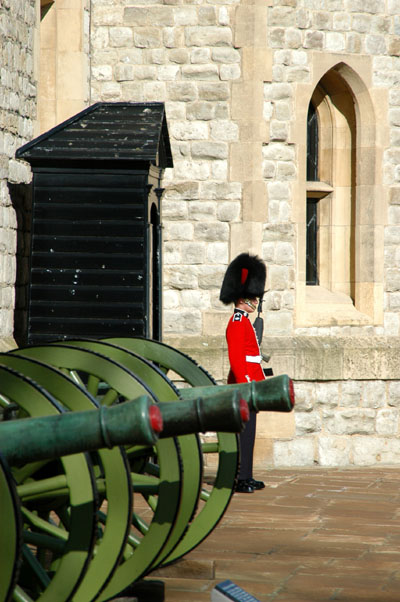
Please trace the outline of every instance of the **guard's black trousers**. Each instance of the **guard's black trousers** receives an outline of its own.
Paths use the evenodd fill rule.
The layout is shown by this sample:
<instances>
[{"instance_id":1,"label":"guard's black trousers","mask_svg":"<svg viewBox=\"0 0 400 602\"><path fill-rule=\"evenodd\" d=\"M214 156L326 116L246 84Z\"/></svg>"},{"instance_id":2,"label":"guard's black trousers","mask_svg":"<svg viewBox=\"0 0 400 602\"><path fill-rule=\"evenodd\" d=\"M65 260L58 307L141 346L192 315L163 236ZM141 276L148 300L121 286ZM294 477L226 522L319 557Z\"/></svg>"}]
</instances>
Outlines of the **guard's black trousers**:
<instances>
[{"instance_id":1,"label":"guard's black trousers","mask_svg":"<svg viewBox=\"0 0 400 602\"><path fill-rule=\"evenodd\" d=\"M256 412L250 411L250 418L243 431L239 434L240 450L240 468L238 478L240 480L248 479L253 477L253 456L256 431Z\"/></svg>"}]
</instances>

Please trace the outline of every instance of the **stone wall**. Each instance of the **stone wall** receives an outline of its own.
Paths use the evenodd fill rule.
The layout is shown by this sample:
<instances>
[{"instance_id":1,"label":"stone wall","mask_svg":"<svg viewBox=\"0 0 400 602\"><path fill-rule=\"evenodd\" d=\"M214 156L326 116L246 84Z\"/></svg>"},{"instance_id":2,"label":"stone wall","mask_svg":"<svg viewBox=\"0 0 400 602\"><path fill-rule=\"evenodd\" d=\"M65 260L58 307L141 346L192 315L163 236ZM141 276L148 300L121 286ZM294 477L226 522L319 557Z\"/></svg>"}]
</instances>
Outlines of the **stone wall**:
<instances>
[{"instance_id":1,"label":"stone wall","mask_svg":"<svg viewBox=\"0 0 400 602\"><path fill-rule=\"evenodd\" d=\"M0 349L6 348L11 344L14 330L14 313L17 237L17 213L19 208L13 204L10 195L10 185L29 182L31 176L28 168L14 158L16 149L33 137L33 125L36 114L36 84L34 70L34 41L36 18L36 0L2 0L0 7L0 179Z\"/></svg>"},{"instance_id":2,"label":"stone wall","mask_svg":"<svg viewBox=\"0 0 400 602\"><path fill-rule=\"evenodd\" d=\"M273 463L278 466L307 465L338 466L388 464L398 464L400 459L399 418L400 394L400 381L370 380L347 380L327 382L297 382L295 387L296 397L295 432L293 439L275 440L273 444Z\"/></svg>"},{"instance_id":3,"label":"stone wall","mask_svg":"<svg viewBox=\"0 0 400 602\"><path fill-rule=\"evenodd\" d=\"M175 167L165 174L163 207L164 237L164 335L223 333L227 313L218 301L218 289L226 264L235 253L246 247L259 253L269 265L269 291L264 302L266 326L271 335L305 334L316 335L399 335L399 255L396 250L400 229L397 158L399 95L399 20L397 2L336 0L326 3L309 1L257 2L249 0L205 3L148 1L136 3L92 1L92 100L165 101ZM305 203L298 183L302 176L301 154L305 131L299 116L309 102L304 91L310 95L323 71L343 61L359 74L372 97L376 119L385 131L386 140L376 139L376 174L383 174L382 187L371 192L380 198L382 216L377 219L381 228L387 222L384 284L381 279L372 293L369 286L364 296L381 296L380 309L369 320L342 305L343 320L332 318L303 326L298 319L305 303L297 281L304 249L299 249L297 203Z\"/></svg>"}]
</instances>

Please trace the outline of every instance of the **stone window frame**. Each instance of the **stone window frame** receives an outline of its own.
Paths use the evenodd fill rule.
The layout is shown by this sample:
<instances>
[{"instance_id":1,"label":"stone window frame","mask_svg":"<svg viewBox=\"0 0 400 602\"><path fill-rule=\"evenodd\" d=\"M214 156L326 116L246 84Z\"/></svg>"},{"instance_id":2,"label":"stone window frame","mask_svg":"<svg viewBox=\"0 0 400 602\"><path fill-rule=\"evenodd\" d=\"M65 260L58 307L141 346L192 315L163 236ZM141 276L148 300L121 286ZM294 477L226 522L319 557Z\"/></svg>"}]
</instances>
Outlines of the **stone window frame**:
<instances>
[{"instance_id":1,"label":"stone window frame","mask_svg":"<svg viewBox=\"0 0 400 602\"><path fill-rule=\"evenodd\" d=\"M349 64L348 57L341 62L333 61L334 57L315 56L315 79L311 85L299 84L297 88L298 103L297 122L293 138L298 147L299 178L294 190L294 218L298 226L295 327L363 326L383 324L383 232L387 201L381 174L383 143L388 134L384 121L378 119L385 91L373 88L371 84L372 65L370 57L355 57L353 66ZM306 200L308 195L320 199L320 235L319 245L322 254L327 260L322 268L319 286L306 286ZM321 126L320 163L320 182L306 182L307 143L307 114L310 101L318 104L318 119ZM342 233L335 237L335 218L332 207L337 185L343 184L343 172L339 171L347 168L345 185L351 188L351 210L350 223L341 223ZM339 139L340 129L344 122L338 124L339 130L335 132L336 119L340 116L332 114L332 108L346 98L354 107L354 124L349 114L348 134L351 138L351 146L344 144L344 153L335 144L335 139ZM353 230L347 244L347 268L349 276L345 288L337 276L338 270L343 272L343 261L337 263L337 254L340 249L341 236L346 228ZM349 156L352 168L349 172ZM339 196L345 192L339 189Z\"/></svg>"}]
</instances>

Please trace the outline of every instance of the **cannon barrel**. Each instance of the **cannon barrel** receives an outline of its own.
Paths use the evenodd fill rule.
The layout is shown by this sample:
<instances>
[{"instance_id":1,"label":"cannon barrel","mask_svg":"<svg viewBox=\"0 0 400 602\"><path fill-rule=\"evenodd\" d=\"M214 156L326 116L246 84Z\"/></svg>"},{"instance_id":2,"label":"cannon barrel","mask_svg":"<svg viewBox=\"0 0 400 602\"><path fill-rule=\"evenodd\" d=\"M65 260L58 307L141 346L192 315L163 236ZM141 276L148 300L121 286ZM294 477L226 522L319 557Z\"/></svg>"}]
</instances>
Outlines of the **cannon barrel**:
<instances>
[{"instance_id":1,"label":"cannon barrel","mask_svg":"<svg viewBox=\"0 0 400 602\"><path fill-rule=\"evenodd\" d=\"M205 398L197 397L188 401L164 402L154 405L146 395L111 407L101 406L98 410L79 412L68 412L56 415L0 422L0 451L11 465L17 465L35 460L54 458L75 453L126 444L154 445L160 433L163 438L201 432L223 430L227 432L240 432L249 418L248 406L235 388L219 393L214 389L213 394Z\"/></svg>"},{"instance_id":2,"label":"cannon barrel","mask_svg":"<svg viewBox=\"0 0 400 602\"><path fill-rule=\"evenodd\" d=\"M198 396L194 398L176 402L161 402L159 405L163 419L164 428L160 436L162 438L187 434L198 432L217 431L238 433L242 431L245 423L249 418L249 411L247 403L240 396L239 391L235 388L219 392L220 387L212 387L212 394L202 397Z\"/></svg>"},{"instance_id":3,"label":"cannon barrel","mask_svg":"<svg viewBox=\"0 0 400 602\"><path fill-rule=\"evenodd\" d=\"M240 396L248 402L250 410L257 412L262 411L267 411L288 412L292 411L295 401L293 382L287 375L279 375L281 376L272 377L262 381L218 386L218 392L222 393L231 391L235 389L239 392ZM180 389L180 395L182 399L186 400L198 397L206 398L216 394L216 390L215 386L206 386L204 387L197 387Z\"/></svg>"},{"instance_id":4,"label":"cannon barrel","mask_svg":"<svg viewBox=\"0 0 400 602\"><path fill-rule=\"evenodd\" d=\"M110 407L102 406L97 410L77 412L67 412L55 415L6 421L0 423L0 451L10 465L17 465L38 460L55 458L75 453L130 443L151 445L155 443L162 428L162 417L159 408L151 402L148 396L144 395L131 402L127 402Z\"/></svg>"}]
</instances>

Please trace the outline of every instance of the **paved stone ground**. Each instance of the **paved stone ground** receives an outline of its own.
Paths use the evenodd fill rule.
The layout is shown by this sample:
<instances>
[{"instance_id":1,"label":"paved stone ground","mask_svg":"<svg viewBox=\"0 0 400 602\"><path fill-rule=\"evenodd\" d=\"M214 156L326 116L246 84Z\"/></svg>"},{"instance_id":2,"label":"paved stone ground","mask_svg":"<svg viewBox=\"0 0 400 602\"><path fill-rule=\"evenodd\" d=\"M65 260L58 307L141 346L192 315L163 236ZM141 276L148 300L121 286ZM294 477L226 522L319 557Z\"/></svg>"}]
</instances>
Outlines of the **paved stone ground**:
<instances>
[{"instance_id":1,"label":"paved stone ground","mask_svg":"<svg viewBox=\"0 0 400 602\"><path fill-rule=\"evenodd\" d=\"M222 521L209 537L183 560L172 566L152 574L150 578L163 579L166 588L165 602L209 602L214 585L226 579L230 579L261 601L294 602L318 602L335 600L344 602L400 602L400 469L390 468L324 469L307 469L275 470L256 474L266 482L266 488L253 494L235 494Z\"/></svg>"}]
</instances>

